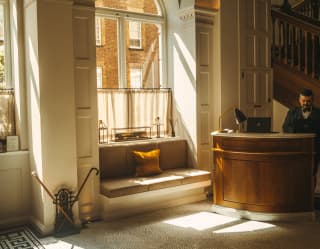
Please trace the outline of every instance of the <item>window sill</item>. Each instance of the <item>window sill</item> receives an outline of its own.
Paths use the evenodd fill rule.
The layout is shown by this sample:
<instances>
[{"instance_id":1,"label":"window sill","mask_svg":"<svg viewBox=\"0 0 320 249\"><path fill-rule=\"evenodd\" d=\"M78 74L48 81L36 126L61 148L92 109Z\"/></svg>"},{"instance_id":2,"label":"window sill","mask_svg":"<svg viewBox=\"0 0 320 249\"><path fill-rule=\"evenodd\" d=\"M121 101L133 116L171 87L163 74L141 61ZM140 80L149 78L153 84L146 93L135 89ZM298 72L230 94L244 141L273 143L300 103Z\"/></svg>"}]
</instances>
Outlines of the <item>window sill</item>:
<instances>
[{"instance_id":1,"label":"window sill","mask_svg":"<svg viewBox=\"0 0 320 249\"><path fill-rule=\"evenodd\" d=\"M144 51L144 49L142 48L136 48L130 47L127 49L134 51Z\"/></svg>"},{"instance_id":2,"label":"window sill","mask_svg":"<svg viewBox=\"0 0 320 249\"><path fill-rule=\"evenodd\" d=\"M153 137L149 139L141 139L126 141L120 141L116 142L114 141L110 141L107 143L103 143L99 144L99 147L109 146L122 145L133 144L131 143L140 144L153 143L156 141L165 141L177 139L181 139L182 138L177 136L175 137L167 136L163 136L159 138L155 137Z\"/></svg>"},{"instance_id":3,"label":"window sill","mask_svg":"<svg viewBox=\"0 0 320 249\"><path fill-rule=\"evenodd\" d=\"M0 152L0 157L10 156L21 155L25 154L29 154L29 151L27 150L20 150L18 151Z\"/></svg>"}]
</instances>

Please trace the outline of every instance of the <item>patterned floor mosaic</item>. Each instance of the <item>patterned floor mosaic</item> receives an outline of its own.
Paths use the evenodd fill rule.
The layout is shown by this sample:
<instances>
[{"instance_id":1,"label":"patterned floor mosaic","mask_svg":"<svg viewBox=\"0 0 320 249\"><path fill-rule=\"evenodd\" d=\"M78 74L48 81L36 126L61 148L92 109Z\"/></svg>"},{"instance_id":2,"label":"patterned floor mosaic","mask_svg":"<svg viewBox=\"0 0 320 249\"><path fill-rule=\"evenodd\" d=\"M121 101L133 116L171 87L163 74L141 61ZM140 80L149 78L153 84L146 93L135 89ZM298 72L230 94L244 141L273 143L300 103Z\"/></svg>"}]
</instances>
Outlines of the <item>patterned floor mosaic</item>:
<instances>
[{"instance_id":1,"label":"patterned floor mosaic","mask_svg":"<svg viewBox=\"0 0 320 249\"><path fill-rule=\"evenodd\" d=\"M46 249L41 244L37 238L31 231L28 227L22 226L24 227L18 227L6 230L0 230L0 249L35 249L35 248L42 249Z\"/></svg>"}]
</instances>

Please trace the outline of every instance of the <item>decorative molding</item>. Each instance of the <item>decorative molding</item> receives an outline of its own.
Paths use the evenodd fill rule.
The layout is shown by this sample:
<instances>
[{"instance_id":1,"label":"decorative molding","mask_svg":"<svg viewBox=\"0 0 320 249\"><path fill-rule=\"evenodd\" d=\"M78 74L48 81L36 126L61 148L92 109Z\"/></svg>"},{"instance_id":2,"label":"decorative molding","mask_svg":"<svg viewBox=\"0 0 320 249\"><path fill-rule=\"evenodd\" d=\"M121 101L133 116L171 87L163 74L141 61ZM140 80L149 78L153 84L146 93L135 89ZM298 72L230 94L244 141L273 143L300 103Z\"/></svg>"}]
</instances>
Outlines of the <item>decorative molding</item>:
<instances>
[{"instance_id":1,"label":"decorative molding","mask_svg":"<svg viewBox=\"0 0 320 249\"><path fill-rule=\"evenodd\" d=\"M178 12L178 16L180 20L186 22L191 20L195 18L195 10L193 6L192 7L186 8L179 11Z\"/></svg>"},{"instance_id":2,"label":"decorative molding","mask_svg":"<svg viewBox=\"0 0 320 249\"><path fill-rule=\"evenodd\" d=\"M74 4L79 5L85 6L89 6L94 7L95 5L95 1L93 0L73 0L74 2Z\"/></svg>"},{"instance_id":3,"label":"decorative molding","mask_svg":"<svg viewBox=\"0 0 320 249\"><path fill-rule=\"evenodd\" d=\"M195 6L191 6L193 7L185 8L183 9L178 12L178 16L180 20L186 22L196 18L197 22L209 24L213 25L213 21L214 17L218 12L218 10L210 10L202 8L199 8Z\"/></svg>"}]
</instances>

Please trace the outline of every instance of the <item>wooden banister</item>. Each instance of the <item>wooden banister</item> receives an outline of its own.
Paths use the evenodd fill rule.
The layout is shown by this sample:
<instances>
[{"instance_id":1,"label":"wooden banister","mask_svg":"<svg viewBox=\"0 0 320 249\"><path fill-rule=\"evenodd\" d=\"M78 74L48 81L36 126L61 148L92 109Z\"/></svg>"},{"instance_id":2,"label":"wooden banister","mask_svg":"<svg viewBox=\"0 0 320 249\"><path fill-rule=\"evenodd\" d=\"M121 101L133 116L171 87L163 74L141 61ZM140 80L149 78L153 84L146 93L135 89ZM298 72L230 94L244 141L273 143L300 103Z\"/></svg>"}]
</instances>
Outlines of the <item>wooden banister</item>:
<instances>
[{"instance_id":1,"label":"wooden banister","mask_svg":"<svg viewBox=\"0 0 320 249\"><path fill-rule=\"evenodd\" d=\"M307 17L303 17L299 14L289 9L279 8L273 8L271 11L273 28L272 45L272 62L274 70L274 98L289 107L296 105L297 101L296 97L299 91L303 88L310 88L316 93L315 95L317 99L316 105L320 107L320 22L316 20L310 21ZM295 76L291 78L290 74Z\"/></svg>"}]
</instances>

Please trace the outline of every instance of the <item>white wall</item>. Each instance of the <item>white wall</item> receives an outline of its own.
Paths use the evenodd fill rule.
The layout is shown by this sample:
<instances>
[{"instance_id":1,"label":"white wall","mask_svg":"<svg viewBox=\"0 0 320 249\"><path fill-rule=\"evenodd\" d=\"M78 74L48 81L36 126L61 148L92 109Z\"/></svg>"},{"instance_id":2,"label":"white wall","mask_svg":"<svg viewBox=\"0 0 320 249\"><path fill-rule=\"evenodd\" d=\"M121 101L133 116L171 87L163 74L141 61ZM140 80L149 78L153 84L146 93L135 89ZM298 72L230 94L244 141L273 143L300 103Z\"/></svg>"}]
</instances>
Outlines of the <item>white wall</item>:
<instances>
[{"instance_id":1,"label":"white wall","mask_svg":"<svg viewBox=\"0 0 320 249\"><path fill-rule=\"evenodd\" d=\"M77 169L76 146L75 113L74 83L73 74L73 43L72 20L72 3L68 1L37 1L25 5L25 20L26 62L29 116L29 142L31 170L35 170L50 191L55 194L63 185L70 190L77 190ZM55 206L52 201L36 181L32 180L33 197L32 202L32 209L33 221L44 234L52 231L55 220ZM79 213L74 209L76 221Z\"/></svg>"},{"instance_id":2,"label":"white wall","mask_svg":"<svg viewBox=\"0 0 320 249\"><path fill-rule=\"evenodd\" d=\"M14 152L0 153L0 200L1 198L0 207L0 227L6 227L15 225L28 223L31 209L30 175L29 158L29 153L26 151L20 151Z\"/></svg>"},{"instance_id":3,"label":"white wall","mask_svg":"<svg viewBox=\"0 0 320 249\"><path fill-rule=\"evenodd\" d=\"M196 45L195 20L193 15L182 21L179 16L184 15L183 13L194 6L194 1L180 1L183 3L179 10L177 1L171 1L167 0L165 3L167 13L168 53L168 82L173 91L174 105L174 118L178 118L177 135L187 138L193 155L196 155L197 149L197 143L196 130L197 126L196 105Z\"/></svg>"},{"instance_id":4,"label":"white wall","mask_svg":"<svg viewBox=\"0 0 320 249\"><path fill-rule=\"evenodd\" d=\"M238 43L239 45L238 36L238 19L237 0L229 0L227 1L221 1L220 18L221 28L220 26L221 40L221 82L217 82L214 84L220 84L221 90L220 94L221 98L222 127L225 128L237 129L236 125L234 121L234 115L232 111L228 111L231 107L235 106L239 106L239 81L240 77L239 66L239 52Z\"/></svg>"}]
</instances>

